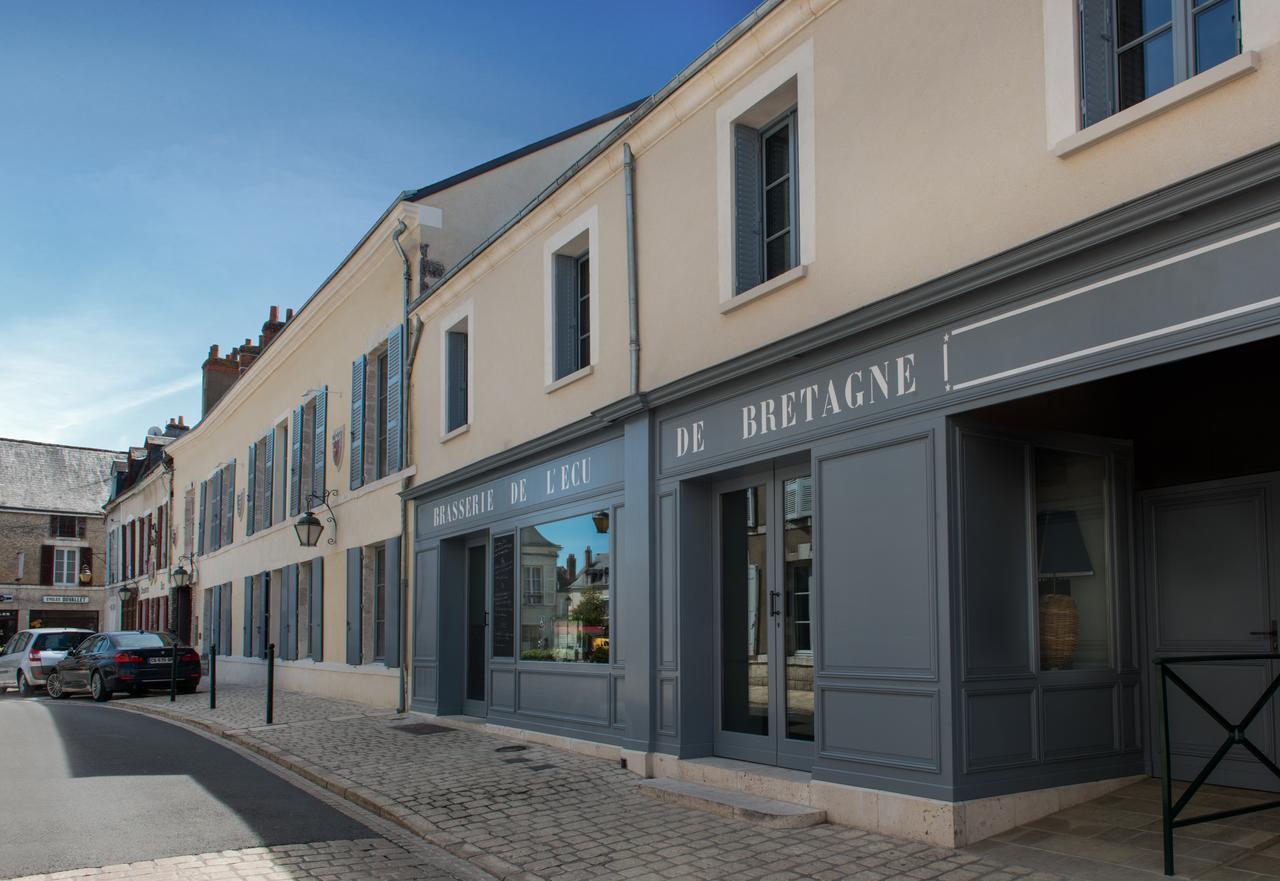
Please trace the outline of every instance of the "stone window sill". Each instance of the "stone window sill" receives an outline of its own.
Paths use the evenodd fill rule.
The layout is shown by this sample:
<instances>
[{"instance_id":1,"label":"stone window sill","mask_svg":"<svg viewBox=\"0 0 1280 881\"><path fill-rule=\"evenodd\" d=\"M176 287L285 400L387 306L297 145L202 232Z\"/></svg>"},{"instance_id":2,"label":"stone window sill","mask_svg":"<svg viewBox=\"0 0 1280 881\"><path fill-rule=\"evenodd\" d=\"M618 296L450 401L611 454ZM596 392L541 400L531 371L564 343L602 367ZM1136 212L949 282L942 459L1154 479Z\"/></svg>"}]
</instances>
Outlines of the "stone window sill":
<instances>
[{"instance_id":1,"label":"stone window sill","mask_svg":"<svg viewBox=\"0 0 1280 881\"><path fill-rule=\"evenodd\" d=\"M1256 70L1259 65L1259 53L1252 50L1247 50L1233 58L1205 71L1061 140L1051 150L1058 158L1067 158L1077 152L1115 135Z\"/></svg>"},{"instance_id":2,"label":"stone window sill","mask_svg":"<svg viewBox=\"0 0 1280 881\"><path fill-rule=\"evenodd\" d=\"M801 264L765 282L743 292L720 304L720 313L726 314L799 281L807 276L808 264Z\"/></svg>"},{"instance_id":3,"label":"stone window sill","mask_svg":"<svg viewBox=\"0 0 1280 881\"><path fill-rule=\"evenodd\" d=\"M441 436L440 443L446 443L455 438L468 432L471 424L468 422L452 430Z\"/></svg>"},{"instance_id":4,"label":"stone window sill","mask_svg":"<svg viewBox=\"0 0 1280 881\"><path fill-rule=\"evenodd\" d=\"M594 372L594 365L588 365L564 376L546 385L544 389L545 393L549 394L580 379L590 375Z\"/></svg>"}]
</instances>

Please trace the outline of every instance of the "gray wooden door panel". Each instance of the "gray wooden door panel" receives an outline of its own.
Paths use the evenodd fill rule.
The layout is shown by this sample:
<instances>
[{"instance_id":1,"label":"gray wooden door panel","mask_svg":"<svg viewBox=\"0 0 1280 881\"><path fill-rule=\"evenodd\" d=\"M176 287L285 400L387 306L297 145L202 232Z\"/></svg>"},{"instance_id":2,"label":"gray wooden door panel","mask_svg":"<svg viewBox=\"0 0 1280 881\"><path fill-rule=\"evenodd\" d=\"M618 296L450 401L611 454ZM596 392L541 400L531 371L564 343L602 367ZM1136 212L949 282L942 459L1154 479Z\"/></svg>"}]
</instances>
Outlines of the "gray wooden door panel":
<instances>
[{"instance_id":1,"label":"gray wooden door panel","mask_svg":"<svg viewBox=\"0 0 1280 881\"><path fill-rule=\"evenodd\" d=\"M1275 524L1270 508L1276 497L1276 476L1263 476L1149 491L1141 496L1148 617L1148 651L1151 658L1174 655L1264 653L1271 650L1271 638L1264 634L1277 614ZM1243 661L1209 665L1183 665L1173 668L1231 722L1239 719L1266 687L1277 668L1273 662ZM1168 692L1173 774L1178 779L1192 779L1224 740L1225 732L1175 686ZM1234 748L1209 781L1223 785L1276 790L1280 783L1242 748ZM1277 755L1276 712L1270 705L1247 731L1252 741L1273 761ZM1154 768L1159 769L1161 744L1157 673L1152 672L1149 692Z\"/></svg>"}]
</instances>

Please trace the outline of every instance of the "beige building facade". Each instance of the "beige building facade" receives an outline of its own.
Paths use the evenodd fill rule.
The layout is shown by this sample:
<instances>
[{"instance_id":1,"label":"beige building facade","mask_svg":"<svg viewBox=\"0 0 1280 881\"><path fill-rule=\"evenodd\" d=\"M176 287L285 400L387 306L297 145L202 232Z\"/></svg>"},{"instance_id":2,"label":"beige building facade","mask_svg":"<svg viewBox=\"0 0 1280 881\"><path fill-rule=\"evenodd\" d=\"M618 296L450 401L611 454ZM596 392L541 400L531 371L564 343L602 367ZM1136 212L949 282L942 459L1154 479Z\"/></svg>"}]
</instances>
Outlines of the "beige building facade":
<instances>
[{"instance_id":1,"label":"beige building facade","mask_svg":"<svg viewBox=\"0 0 1280 881\"><path fill-rule=\"evenodd\" d=\"M297 312L273 309L256 344L250 338L224 355L215 345L204 365L204 414L196 426L165 449L173 461L174 560L188 560L194 586L191 633L200 646L217 650L220 681L262 683L268 646L275 646L276 685L393 708L401 701L402 570L400 549L405 520L399 492L412 483L418 467L400 438L412 436L412 419L405 425L400 402L411 387L418 335L405 325L405 302L457 261L615 125L622 112L609 114L433 185L401 195L335 271ZM310 511L321 531L314 546L302 546L297 523Z\"/></svg>"},{"instance_id":2,"label":"beige building facade","mask_svg":"<svg viewBox=\"0 0 1280 881\"><path fill-rule=\"evenodd\" d=\"M1143 4L1114 0L921 4L769 0L637 109L558 180L414 300L425 372L411 386L413 485L411 707L427 713L463 714L616 753L641 772L744 787L821 807L835 820L947 845L975 841L1161 768L1161 718L1151 661L1172 655L1275 651L1272 506L1280 463L1261 440L1251 382L1269 377L1280 321L1274 296L1280 176L1280 6L1251 0ZM1190 780L1218 743L1174 702L1173 773ZM1233 673L1202 673L1218 692L1247 707L1270 679L1268 661L1242 657ZM1230 758L1210 779L1232 785L1275 787L1259 762ZM585 558L606 561L593 602L559 602ZM693 761L710 755L743 763L722 776Z\"/></svg>"}]
</instances>

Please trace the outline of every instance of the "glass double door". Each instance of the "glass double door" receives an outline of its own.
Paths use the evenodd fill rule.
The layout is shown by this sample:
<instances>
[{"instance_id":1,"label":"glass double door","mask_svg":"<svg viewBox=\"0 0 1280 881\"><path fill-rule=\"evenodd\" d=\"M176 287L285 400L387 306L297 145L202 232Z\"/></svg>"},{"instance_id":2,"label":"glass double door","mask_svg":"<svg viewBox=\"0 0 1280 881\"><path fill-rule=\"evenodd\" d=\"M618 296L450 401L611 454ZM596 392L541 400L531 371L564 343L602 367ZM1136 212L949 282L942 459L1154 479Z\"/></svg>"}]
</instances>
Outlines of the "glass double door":
<instances>
[{"instance_id":1,"label":"glass double door","mask_svg":"<svg viewBox=\"0 0 1280 881\"><path fill-rule=\"evenodd\" d=\"M718 612L717 645L717 727L714 746L717 755L802 769L812 766L814 749L813 574L813 479L803 470L775 470L716 487Z\"/></svg>"}]
</instances>

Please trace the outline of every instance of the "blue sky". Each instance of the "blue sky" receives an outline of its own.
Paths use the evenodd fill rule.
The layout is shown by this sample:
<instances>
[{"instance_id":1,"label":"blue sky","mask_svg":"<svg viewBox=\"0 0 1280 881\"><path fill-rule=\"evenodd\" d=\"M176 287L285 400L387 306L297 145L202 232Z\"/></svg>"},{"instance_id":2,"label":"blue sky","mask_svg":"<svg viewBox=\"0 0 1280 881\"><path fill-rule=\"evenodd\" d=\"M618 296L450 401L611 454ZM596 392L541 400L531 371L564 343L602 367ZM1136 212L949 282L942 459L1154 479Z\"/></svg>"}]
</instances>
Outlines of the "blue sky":
<instances>
[{"instance_id":1,"label":"blue sky","mask_svg":"<svg viewBox=\"0 0 1280 881\"><path fill-rule=\"evenodd\" d=\"M310 295L400 191L419 187L652 93L754 7L752 0L648 0L640 4L573 2L329 2L74 2L0 5L0 436L114 448L138 443L148 427L180 413L193 423L199 416L199 366L212 342L227 348L257 334L270 304L296 307Z\"/></svg>"}]
</instances>

